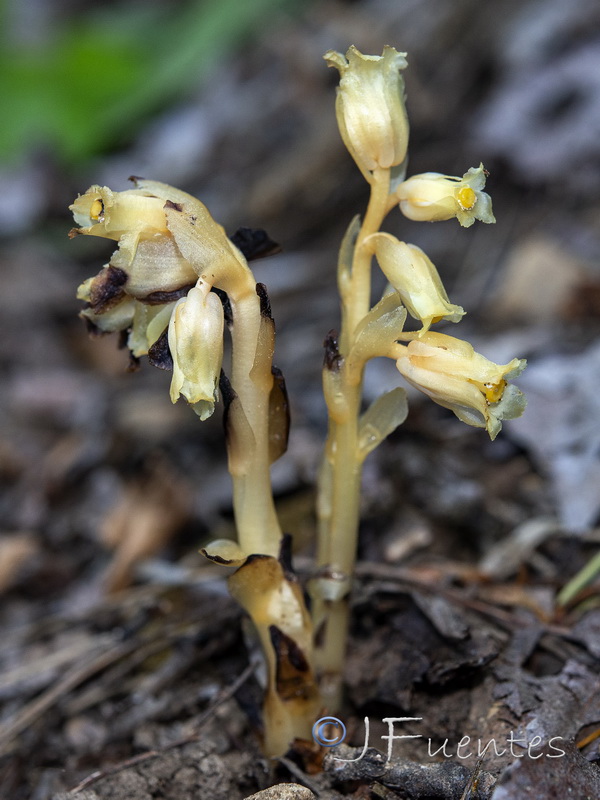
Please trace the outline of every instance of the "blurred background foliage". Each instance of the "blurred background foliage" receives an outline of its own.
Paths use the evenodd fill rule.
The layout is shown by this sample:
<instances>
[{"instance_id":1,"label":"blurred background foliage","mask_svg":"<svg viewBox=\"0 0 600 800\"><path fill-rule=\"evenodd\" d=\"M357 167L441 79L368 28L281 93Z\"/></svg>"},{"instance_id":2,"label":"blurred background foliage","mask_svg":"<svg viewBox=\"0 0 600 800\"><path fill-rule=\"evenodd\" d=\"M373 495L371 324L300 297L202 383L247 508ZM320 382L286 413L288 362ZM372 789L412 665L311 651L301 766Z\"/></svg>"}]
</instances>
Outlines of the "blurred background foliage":
<instances>
[{"instance_id":1,"label":"blurred background foliage","mask_svg":"<svg viewBox=\"0 0 600 800\"><path fill-rule=\"evenodd\" d=\"M272 11L300 9L308 0L253 0L247 3L236 0L196 0L170 3L134 2L88 4L80 6L55 4L51 31L42 36L36 34L27 23L28 16L41 10L38 3L25 2L20 5L3 0L0 9L0 108L4 109L0 135L0 161L14 165L22 163L31 149L52 148L64 166L78 165L90 157L123 143L148 116L185 95L200 80L208 67L253 34Z\"/></svg>"}]
</instances>

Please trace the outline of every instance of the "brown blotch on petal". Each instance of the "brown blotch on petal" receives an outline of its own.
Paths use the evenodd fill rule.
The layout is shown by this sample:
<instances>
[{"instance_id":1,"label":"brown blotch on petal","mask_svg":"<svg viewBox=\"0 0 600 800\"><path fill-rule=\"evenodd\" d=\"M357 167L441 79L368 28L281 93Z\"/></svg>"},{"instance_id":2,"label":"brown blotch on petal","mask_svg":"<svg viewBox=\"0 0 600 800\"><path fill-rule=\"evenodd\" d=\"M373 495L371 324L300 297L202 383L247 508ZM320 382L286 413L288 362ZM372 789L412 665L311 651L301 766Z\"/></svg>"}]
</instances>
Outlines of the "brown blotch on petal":
<instances>
[{"instance_id":1,"label":"brown blotch on petal","mask_svg":"<svg viewBox=\"0 0 600 800\"><path fill-rule=\"evenodd\" d=\"M171 291L155 291L142 298L136 296L136 299L145 304L150 305L163 305L177 300L187 295L190 289L194 287L195 283L190 283Z\"/></svg>"},{"instance_id":2,"label":"brown blotch on petal","mask_svg":"<svg viewBox=\"0 0 600 800\"><path fill-rule=\"evenodd\" d=\"M230 416L232 403L239 398L234 390L228 377L221 368L219 380L219 388L223 403L223 427L228 448L232 447L235 439L235 432L231 424Z\"/></svg>"},{"instance_id":3,"label":"brown blotch on petal","mask_svg":"<svg viewBox=\"0 0 600 800\"><path fill-rule=\"evenodd\" d=\"M179 212L183 212L183 206L168 199L165 203L164 208L169 208Z\"/></svg>"},{"instance_id":4,"label":"brown blotch on petal","mask_svg":"<svg viewBox=\"0 0 600 800\"><path fill-rule=\"evenodd\" d=\"M233 313L229 297L225 291L213 286L211 289L219 298L222 304L225 323L230 330L233 323Z\"/></svg>"},{"instance_id":5,"label":"brown blotch on petal","mask_svg":"<svg viewBox=\"0 0 600 800\"><path fill-rule=\"evenodd\" d=\"M129 329L118 331L117 347L121 350L127 348L128 344Z\"/></svg>"},{"instance_id":6,"label":"brown blotch on petal","mask_svg":"<svg viewBox=\"0 0 600 800\"><path fill-rule=\"evenodd\" d=\"M291 582L298 582L293 568L292 561L292 536L288 533L284 533L281 540L278 558L280 564L284 572L286 579Z\"/></svg>"},{"instance_id":7,"label":"brown blotch on petal","mask_svg":"<svg viewBox=\"0 0 600 800\"><path fill-rule=\"evenodd\" d=\"M228 377L223 370L220 371L219 386L224 406L224 424L226 428L226 418L229 407L233 401L237 396L231 385L231 383Z\"/></svg>"},{"instance_id":8,"label":"brown blotch on petal","mask_svg":"<svg viewBox=\"0 0 600 800\"><path fill-rule=\"evenodd\" d=\"M89 335L93 338L99 338L108 334L108 332L102 330L84 314L79 315L86 325L86 329ZM85 305L89 308L89 303Z\"/></svg>"},{"instance_id":9,"label":"brown blotch on petal","mask_svg":"<svg viewBox=\"0 0 600 800\"><path fill-rule=\"evenodd\" d=\"M224 406L223 423L228 455L229 472L233 475L243 474L248 467L248 458L255 445L254 435L238 396L225 373L221 370L219 386Z\"/></svg>"},{"instance_id":10,"label":"brown blotch on petal","mask_svg":"<svg viewBox=\"0 0 600 800\"><path fill-rule=\"evenodd\" d=\"M339 352L338 335L337 331L332 329L328 333L324 341L324 346L325 350L324 357L324 366L331 371L339 371L343 363L343 358Z\"/></svg>"},{"instance_id":11,"label":"brown blotch on petal","mask_svg":"<svg viewBox=\"0 0 600 800\"><path fill-rule=\"evenodd\" d=\"M300 699L300 697L310 695L311 684L307 684L306 675L310 670L306 657L295 641L274 625L270 625L269 630L271 642L275 652L276 660L275 681L277 694L283 701Z\"/></svg>"},{"instance_id":12,"label":"brown blotch on petal","mask_svg":"<svg viewBox=\"0 0 600 800\"><path fill-rule=\"evenodd\" d=\"M269 630L271 641L280 659L286 658L291 666L298 671L304 672L308 671L309 667L308 663L301 649L291 637L284 633L281 629L274 625L270 625ZM278 670L280 665L278 662Z\"/></svg>"},{"instance_id":13,"label":"brown blotch on petal","mask_svg":"<svg viewBox=\"0 0 600 800\"><path fill-rule=\"evenodd\" d=\"M290 427L290 408L285 380L282 372L278 367L272 366L271 370L274 380L269 396L269 456L271 465L287 451Z\"/></svg>"},{"instance_id":14,"label":"brown blotch on petal","mask_svg":"<svg viewBox=\"0 0 600 800\"><path fill-rule=\"evenodd\" d=\"M164 370L173 370L173 360L168 341L168 328L166 328L156 341L150 347L148 351L148 359L151 365Z\"/></svg>"},{"instance_id":15,"label":"brown blotch on petal","mask_svg":"<svg viewBox=\"0 0 600 800\"><path fill-rule=\"evenodd\" d=\"M131 351L129 351L129 361L127 366L126 371L131 373L136 372L140 369L140 360L136 355L135 357Z\"/></svg>"},{"instance_id":16,"label":"brown blotch on petal","mask_svg":"<svg viewBox=\"0 0 600 800\"><path fill-rule=\"evenodd\" d=\"M68 236L71 240L77 236L82 234L82 230L79 228L73 228L68 232Z\"/></svg>"},{"instance_id":17,"label":"brown blotch on petal","mask_svg":"<svg viewBox=\"0 0 600 800\"><path fill-rule=\"evenodd\" d=\"M128 181L132 182L133 183L137 186L138 182L143 180L145 179L139 176L132 175L128 177Z\"/></svg>"},{"instance_id":18,"label":"brown blotch on petal","mask_svg":"<svg viewBox=\"0 0 600 800\"><path fill-rule=\"evenodd\" d=\"M209 554L204 548L200 548L200 553L209 560L217 564L227 566L233 563L233 559L227 559L215 554Z\"/></svg>"},{"instance_id":19,"label":"brown blotch on petal","mask_svg":"<svg viewBox=\"0 0 600 800\"><path fill-rule=\"evenodd\" d=\"M132 351L128 347L128 343L129 329L119 331L118 342L118 349L128 349L129 359L126 371L129 372L137 372L140 368L140 359L136 356L134 356Z\"/></svg>"},{"instance_id":20,"label":"brown blotch on petal","mask_svg":"<svg viewBox=\"0 0 600 800\"><path fill-rule=\"evenodd\" d=\"M259 561L263 561L272 559L273 557L265 554L261 554L257 553L258 554L252 554L248 556L242 568Z\"/></svg>"},{"instance_id":21,"label":"brown blotch on petal","mask_svg":"<svg viewBox=\"0 0 600 800\"><path fill-rule=\"evenodd\" d=\"M267 287L262 283L256 283L256 292L259 297L260 301L260 312L262 316L268 319L272 320L271 307L270 300L268 294Z\"/></svg>"},{"instance_id":22,"label":"brown blotch on petal","mask_svg":"<svg viewBox=\"0 0 600 800\"><path fill-rule=\"evenodd\" d=\"M90 287L89 305L95 314L101 314L105 313L119 303L125 296L125 292L123 288L128 278L127 272L117 267L109 266L103 268L99 274L94 278Z\"/></svg>"},{"instance_id":23,"label":"brown blotch on petal","mask_svg":"<svg viewBox=\"0 0 600 800\"><path fill-rule=\"evenodd\" d=\"M273 241L263 229L254 229L246 227L239 227L230 238L233 243L243 254L248 261L266 257L281 252L282 248L279 244Z\"/></svg>"},{"instance_id":24,"label":"brown blotch on petal","mask_svg":"<svg viewBox=\"0 0 600 800\"><path fill-rule=\"evenodd\" d=\"M325 636L327 629L327 622L325 619L316 629L314 633L314 646L318 648L324 644L325 640Z\"/></svg>"}]
</instances>

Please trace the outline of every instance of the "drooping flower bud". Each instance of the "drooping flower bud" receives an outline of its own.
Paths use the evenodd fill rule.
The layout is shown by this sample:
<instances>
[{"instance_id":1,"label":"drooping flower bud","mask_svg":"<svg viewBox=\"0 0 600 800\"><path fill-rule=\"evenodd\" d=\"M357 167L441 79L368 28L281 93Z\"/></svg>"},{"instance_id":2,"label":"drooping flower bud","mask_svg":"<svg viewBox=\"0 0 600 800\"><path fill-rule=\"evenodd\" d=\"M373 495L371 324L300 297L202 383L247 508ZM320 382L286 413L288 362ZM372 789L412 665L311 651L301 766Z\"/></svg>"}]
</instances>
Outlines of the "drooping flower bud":
<instances>
[{"instance_id":1,"label":"drooping flower bud","mask_svg":"<svg viewBox=\"0 0 600 800\"><path fill-rule=\"evenodd\" d=\"M191 289L185 298L178 301L172 313L168 331L168 341L173 363L173 373L170 392L172 402L176 402L180 395L186 398L203 421L213 413L223 354L224 315L221 301L216 294L209 291L210 287L199 281L197 286Z\"/></svg>"},{"instance_id":2,"label":"drooping flower bud","mask_svg":"<svg viewBox=\"0 0 600 800\"><path fill-rule=\"evenodd\" d=\"M456 217L462 227L470 227L476 219L486 223L494 223L495 219L492 210L491 197L483 191L487 179L482 163L478 168L471 168L462 178L430 172L413 176L399 185L395 193L399 201L402 213L410 219L418 221L440 221Z\"/></svg>"},{"instance_id":3,"label":"drooping flower bud","mask_svg":"<svg viewBox=\"0 0 600 800\"><path fill-rule=\"evenodd\" d=\"M399 71L407 67L405 54L396 51L393 47L385 46L381 56L362 55L354 45L347 50L346 57L337 51L328 51L324 57L328 64L338 69L341 76L337 93L336 108L337 121L343 141L362 172L372 171L378 168L389 168L401 164L406 157L409 128L404 99L404 81Z\"/></svg>"},{"instance_id":4,"label":"drooping flower bud","mask_svg":"<svg viewBox=\"0 0 600 800\"><path fill-rule=\"evenodd\" d=\"M501 420L519 417L523 412L526 404L525 396L514 386L508 383L510 379L518 376L526 366L526 360L514 359L506 365L498 365L476 352L469 343L444 334L429 332L410 342L396 362L398 370L412 385L432 398L436 403L453 411L458 418L470 425L487 429L492 441L501 429Z\"/></svg>"},{"instance_id":5,"label":"drooping flower bud","mask_svg":"<svg viewBox=\"0 0 600 800\"><path fill-rule=\"evenodd\" d=\"M392 286L399 294L403 303L413 318L419 320L423 323L421 334L425 333L433 322L437 322L443 319L457 323L465 313L462 307L450 303L446 292L436 268L428 257L419 247L402 242L389 234L379 233L365 239L365 245L373 248L379 265Z\"/></svg>"}]
</instances>

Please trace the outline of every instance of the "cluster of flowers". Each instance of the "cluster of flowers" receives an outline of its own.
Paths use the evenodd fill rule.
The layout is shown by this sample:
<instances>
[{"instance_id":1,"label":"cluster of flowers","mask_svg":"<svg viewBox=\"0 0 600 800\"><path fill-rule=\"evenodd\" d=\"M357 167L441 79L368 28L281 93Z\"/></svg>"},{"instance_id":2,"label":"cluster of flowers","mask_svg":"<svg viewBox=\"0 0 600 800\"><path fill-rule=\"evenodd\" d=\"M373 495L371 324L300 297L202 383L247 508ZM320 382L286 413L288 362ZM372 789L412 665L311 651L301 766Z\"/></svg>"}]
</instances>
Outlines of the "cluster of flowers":
<instances>
[{"instance_id":1,"label":"cluster of flowers","mask_svg":"<svg viewBox=\"0 0 600 800\"><path fill-rule=\"evenodd\" d=\"M442 320L457 322L466 314L463 308L450 302L435 265L419 247L400 241L390 234L378 232L366 237L362 245L375 255L379 265L389 282L386 293L394 295L411 316L423 325L419 332L397 332L395 344L385 355L395 358L398 370L411 384L428 395L437 403L450 409L467 424L486 428L493 440L501 428L501 420L521 416L525 406L525 396L509 380L519 375L526 366L525 359L515 359L504 365L498 365L476 352L470 344L454 337L429 331L431 325ZM397 204L407 218L418 221L440 221L456 218L462 227L470 227L476 219L486 223L495 223L490 196L485 191L486 173L482 165L468 170L461 178L430 172L404 179L408 141L408 123L404 99L404 82L400 73L407 65L405 54L386 46L381 57L365 55L352 46L345 55L331 50L325 56L327 63L340 71L336 108L338 124L345 144L367 181L373 185L386 170L389 175L388 209Z\"/></svg>"},{"instance_id":2,"label":"cluster of flowers","mask_svg":"<svg viewBox=\"0 0 600 800\"><path fill-rule=\"evenodd\" d=\"M81 314L97 333L121 332L134 359L146 355L154 366L172 370L170 394L173 403L183 396L202 420L213 414L220 384L226 409L227 443L239 544L218 539L202 551L213 561L238 568L230 580L231 591L253 618L265 653L268 676L265 697L265 751L275 755L284 753L293 738L308 738L315 715L324 702L334 706L338 695L359 512L360 466L365 456L406 417L405 393L400 387L379 397L361 416L361 374L368 359L378 356L391 357L406 380L470 425L486 429L493 440L505 419L521 415L525 397L508 381L523 371L525 360L515 359L501 366L475 352L470 343L429 329L441 320L458 323L466 311L450 301L435 266L421 249L380 231L383 219L396 205L409 219L427 221L455 219L466 228L476 220L494 222L490 198L484 191L486 175L482 165L459 177L428 172L405 179L408 127L401 70L406 67L405 55L387 46L381 56L365 56L352 46L345 55L331 51L324 58L341 73L336 108L342 138L372 191L365 219L351 223L339 253L338 278L343 303L340 335L328 335L323 376L330 423L320 479L318 572L313 582L313 618L308 614L302 589L287 569L289 541L283 540L272 497L268 467L287 447L288 414L283 377L273 366L274 330L266 288L256 282L245 259L261 255L243 237L230 239L201 202L171 185L134 178L135 188L120 193L94 184L70 206L78 226L71 233L112 239L119 245L102 271L79 286L78 297L86 304ZM370 308L373 257L389 281L382 299ZM232 336L231 376L221 374L225 323ZM404 330L408 313L422 326L417 330Z\"/></svg>"},{"instance_id":3,"label":"cluster of flowers","mask_svg":"<svg viewBox=\"0 0 600 800\"><path fill-rule=\"evenodd\" d=\"M162 183L138 180L135 189L116 193L105 187L93 186L70 207L79 226L71 233L98 236L118 240L119 248L99 274L81 284L77 296L87 304L81 314L100 332L127 331L127 345L135 358L147 354L154 365L172 368L171 400L184 396L203 420L213 412L222 357L224 320L222 304L212 287L228 291L231 285L253 286L244 257L198 200ZM380 231L366 238L362 245L373 253L389 282L388 290L423 327L417 334L399 331L392 351L381 354L394 357L399 371L409 382L470 425L485 427L493 439L500 429L502 419L520 416L526 403L522 393L507 382L524 370L525 360L517 359L499 366L475 352L469 343L428 329L439 320L458 322L466 312L450 301L435 266L421 249ZM462 178L429 172L402 180L408 141L408 128L401 71L406 65L405 55L388 46L381 56L368 56L351 47L345 56L331 50L325 57L329 65L337 67L341 75L337 99L337 118L345 144L367 180L372 183L378 170L392 171L389 201L411 220L437 221L455 218L467 228L476 220L494 222L490 196L483 191L486 177L483 165L468 170ZM190 225L182 229L177 216L186 205L187 221L195 225L194 258L190 254Z\"/></svg>"},{"instance_id":4,"label":"cluster of flowers","mask_svg":"<svg viewBox=\"0 0 600 800\"><path fill-rule=\"evenodd\" d=\"M146 355L155 366L173 370L170 393L173 402L183 395L203 420L213 413L223 353L224 312L222 302L212 288L228 288L248 282L250 273L243 255L197 199L164 184L134 178L136 189L118 192L94 184L70 206L79 227L72 230L70 235L91 235L116 240L119 247L98 275L85 281L76 295L87 304L81 313L92 329L102 333L127 331L126 345L135 359ZM198 235L194 250L190 251L188 230L179 223L184 211L188 221L198 225Z\"/></svg>"}]
</instances>

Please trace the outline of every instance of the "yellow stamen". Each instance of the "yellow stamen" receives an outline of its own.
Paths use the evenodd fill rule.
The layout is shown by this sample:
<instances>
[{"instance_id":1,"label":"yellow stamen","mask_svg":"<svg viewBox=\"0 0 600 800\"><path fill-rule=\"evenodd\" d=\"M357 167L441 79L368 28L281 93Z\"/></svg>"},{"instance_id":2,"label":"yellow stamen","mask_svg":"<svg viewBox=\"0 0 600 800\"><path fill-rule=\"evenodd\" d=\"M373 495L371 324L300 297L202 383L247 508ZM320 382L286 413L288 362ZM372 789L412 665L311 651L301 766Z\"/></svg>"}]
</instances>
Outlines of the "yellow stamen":
<instances>
[{"instance_id":1,"label":"yellow stamen","mask_svg":"<svg viewBox=\"0 0 600 800\"><path fill-rule=\"evenodd\" d=\"M456 199L463 210L471 210L477 201L477 197L475 192L470 186L464 186L458 190L456 194Z\"/></svg>"},{"instance_id":2,"label":"yellow stamen","mask_svg":"<svg viewBox=\"0 0 600 800\"><path fill-rule=\"evenodd\" d=\"M103 213L104 209L104 205L101 199L97 198L99 199L94 200L90 208L90 219L94 221L98 221Z\"/></svg>"},{"instance_id":3,"label":"yellow stamen","mask_svg":"<svg viewBox=\"0 0 600 800\"><path fill-rule=\"evenodd\" d=\"M507 384L506 380L501 380L498 384L488 383L484 384L484 391L487 402L493 403L498 402L502 397L505 388Z\"/></svg>"},{"instance_id":4,"label":"yellow stamen","mask_svg":"<svg viewBox=\"0 0 600 800\"><path fill-rule=\"evenodd\" d=\"M504 390L508 382L502 379L497 383L488 382L484 383L470 379L469 382L476 386L484 395L488 404L495 403L501 400Z\"/></svg>"}]
</instances>

